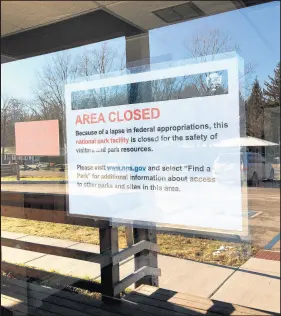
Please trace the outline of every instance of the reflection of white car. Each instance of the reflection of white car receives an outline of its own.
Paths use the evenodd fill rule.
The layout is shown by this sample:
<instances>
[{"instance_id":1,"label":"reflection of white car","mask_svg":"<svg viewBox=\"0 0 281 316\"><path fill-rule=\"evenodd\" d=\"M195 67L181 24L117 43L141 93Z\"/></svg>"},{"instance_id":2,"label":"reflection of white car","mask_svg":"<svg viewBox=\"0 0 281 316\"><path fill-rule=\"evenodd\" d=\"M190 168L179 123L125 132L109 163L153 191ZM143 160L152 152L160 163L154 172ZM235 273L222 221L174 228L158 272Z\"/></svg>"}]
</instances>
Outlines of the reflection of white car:
<instances>
[{"instance_id":1,"label":"reflection of white car","mask_svg":"<svg viewBox=\"0 0 281 316\"><path fill-rule=\"evenodd\" d=\"M246 152L240 154L240 170L247 172L247 181L251 184L255 186L262 180L274 180L274 170L271 164L267 162L263 156L259 153ZM237 158L236 154L232 153L225 153L220 155L216 160L213 167L213 174L218 180L222 179L226 180L230 180L234 178L233 173L235 172L237 173Z\"/></svg>"}]
</instances>

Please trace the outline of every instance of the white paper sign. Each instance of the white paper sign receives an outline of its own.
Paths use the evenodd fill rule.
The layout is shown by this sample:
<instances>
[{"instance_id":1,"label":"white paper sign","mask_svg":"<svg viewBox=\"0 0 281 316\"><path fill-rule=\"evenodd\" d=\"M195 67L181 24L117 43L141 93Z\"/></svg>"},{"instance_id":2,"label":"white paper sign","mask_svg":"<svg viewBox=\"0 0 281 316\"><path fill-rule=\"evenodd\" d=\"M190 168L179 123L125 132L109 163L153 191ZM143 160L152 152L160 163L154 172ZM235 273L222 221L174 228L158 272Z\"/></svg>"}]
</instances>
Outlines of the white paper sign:
<instances>
[{"instance_id":1,"label":"white paper sign","mask_svg":"<svg viewBox=\"0 0 281 316\"><path fill-rule=\"evenodd\" d=\"M66 110L69 214L104 217L120 222L140 221L146 223L164 224L212 231L243 232L243 214L241 186L241 158L239 146L230 150L216 146L220 141L240 137L239 110L239 86L238 57L228 59L152 71L136 74L129 74L87 82L66 85ZM220 95L120 105L116 106L96 107L90 103L81 104L82 109L72 109L74 92L93 91L103 97L107 87L114 87L136 83L174 78L212 72L217 73L222 70L227 71L228 92Z\"/></svg>"}]
</instances>

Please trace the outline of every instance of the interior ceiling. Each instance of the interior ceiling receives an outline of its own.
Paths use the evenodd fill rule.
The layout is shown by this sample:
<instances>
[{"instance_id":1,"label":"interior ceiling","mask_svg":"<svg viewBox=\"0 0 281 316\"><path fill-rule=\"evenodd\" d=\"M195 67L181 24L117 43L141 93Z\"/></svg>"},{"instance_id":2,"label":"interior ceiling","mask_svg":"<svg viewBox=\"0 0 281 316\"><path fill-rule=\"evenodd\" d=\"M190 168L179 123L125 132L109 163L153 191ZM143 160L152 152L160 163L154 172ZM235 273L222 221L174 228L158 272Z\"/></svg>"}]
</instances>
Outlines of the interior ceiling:
<instances>
[{"instance_id":1,"label":"interior ceiling","mask_svg":"<svg viewBox=\"0 0 281 316\"><path fill-rule=\"evenodd\" d=\"M21 32L44 25L50 24L92 11L102 9L139 28L144 31L164 26L168 24L151 12L185 3L190 1L54 1L1 1L1 37ZM206 16L235 9L240 6L243 1L192 1ZM255 1L259 3L264 1Z\"/></svg>"}]
</instances>

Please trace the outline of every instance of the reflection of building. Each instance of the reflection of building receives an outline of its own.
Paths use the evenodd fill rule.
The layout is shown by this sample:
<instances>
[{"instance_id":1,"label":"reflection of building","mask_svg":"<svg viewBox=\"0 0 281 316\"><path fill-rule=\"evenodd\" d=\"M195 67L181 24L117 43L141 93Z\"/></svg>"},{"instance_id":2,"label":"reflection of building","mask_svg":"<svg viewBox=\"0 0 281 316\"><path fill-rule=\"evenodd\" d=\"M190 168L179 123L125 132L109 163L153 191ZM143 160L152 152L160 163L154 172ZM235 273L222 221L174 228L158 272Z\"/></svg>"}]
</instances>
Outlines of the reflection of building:
<instances>
[{"instance_id":1,"label":"reflection of building","mask_svg":"<svg viewBox=\"0 0 281 316\"><path fill-rule=\"evenodd\" d=\"M23 163L30 164L35 164L40 161L40 157L36 156L18 156L17 158L16 154L15 147L5 147L4 150L4 157L2 156L3 150L2 146L1 148L1 159L4 158L3 161L0 162L3 164L8 164L9 162L13 163L12 162L20 161L23 165Z\"/></svg>"},{"instance_id":2,"label":"reflection of building","mask_svg":"<svg viewBox=\"0 0 281 316\"><path fill-rule=\"evenodd\" d=\"M12 163L17 161L21 164L31 164L29 165L35 164L39 162L47 162L64 163L64 155L59 156L55 157L35 156L30 155L22 156L16 156L16 152L15 147L5 147L4 150L4 157L2 155L3 150L1 146L1 164L5 164ZM62 154L64 152L62 148L61 150ZM4 158L3 161L2 162L2 157Z\"/></svg>"},{"instance_id":3,"label":"reflection of building","mask_svg":"<svg viewBox=\"0 0 281 316\"><path fill-rule=\"evenodd\" d=\"M276 106L276 107L265 108L264 111L264 136L265 140L273 142L279 144L279 146L274 146L266 147L265 152L266 158L273 163L279 163L280 161L280 156L279 158L280 150L280 106Z\"/></svg>"}]
</instances>

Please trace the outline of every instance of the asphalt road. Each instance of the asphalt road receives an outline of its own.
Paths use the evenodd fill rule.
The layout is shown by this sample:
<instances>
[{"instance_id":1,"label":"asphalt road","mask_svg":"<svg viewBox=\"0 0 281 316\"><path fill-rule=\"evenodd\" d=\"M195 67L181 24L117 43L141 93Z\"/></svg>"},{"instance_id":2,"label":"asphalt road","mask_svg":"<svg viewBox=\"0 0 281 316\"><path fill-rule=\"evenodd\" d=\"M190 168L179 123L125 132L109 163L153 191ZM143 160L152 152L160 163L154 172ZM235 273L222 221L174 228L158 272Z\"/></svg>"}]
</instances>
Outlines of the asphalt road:
<instances>
[{"instance_id":1,"label":"asphalt road","mask_svg":"<svg viewBox=\"0 0 281 316\"><path fill-rule=\"evenodd\" d=\"M248 209L253 211L253 216L249 220L249 228L253 244L263 248L271 242L280 232L280 188L269 188L248 188ZM50 185L42 184L21 184L1 184L1 190L4 191L29 192L52 193L61 194L65 194L68 188L63 184L54 184ZM280 240L272 248L272 250L280 250Z\"/></svg>"},{"instance_id":2,"label":"asphalt road","mask_svg":"<svg viewBox=\"0 0 281 316\"><path fill-rule=\"evenodd\" d=\"M250 226L250 230L252 238L252 243L261 247L265 247L270 241L280 233L280 188L249 188L248 193L248 209L257 212L249 221ZM280 250L280 240L272 248L272 250Z\"/></svg>"}]
</instances>

